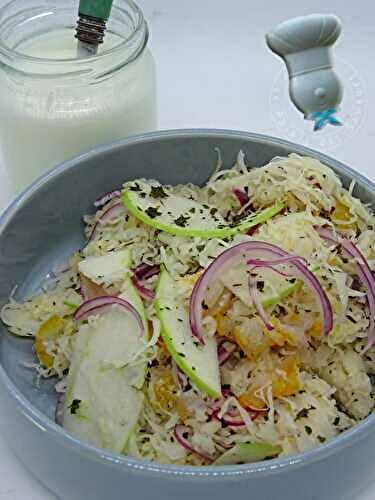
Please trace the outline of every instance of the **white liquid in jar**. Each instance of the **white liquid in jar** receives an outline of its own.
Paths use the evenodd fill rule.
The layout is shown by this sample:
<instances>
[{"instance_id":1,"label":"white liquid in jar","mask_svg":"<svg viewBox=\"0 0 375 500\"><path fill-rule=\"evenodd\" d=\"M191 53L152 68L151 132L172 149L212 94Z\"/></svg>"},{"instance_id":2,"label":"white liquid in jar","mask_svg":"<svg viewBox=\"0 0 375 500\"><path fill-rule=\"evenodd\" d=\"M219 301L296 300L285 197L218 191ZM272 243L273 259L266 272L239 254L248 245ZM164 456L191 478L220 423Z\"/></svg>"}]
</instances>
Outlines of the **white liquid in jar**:
<instances>
[{"instance_id":1,"label":"white liquid in jar","mask_svg":"<svg viewBox=\"0 0 375 500\"><path fill-rule=\"evenodd\" d=\"M0 122L0 142L6 167L15 191L19 191L46 170L82 152L98 145L124 138L130 135L156 129L156 107L154 62L151 54L147 48L136 60L115 71L113 75L94 83L78 77L69 78L66 74L44 78L37 75L25 77L0 72L0 111L2 118ZM77 58L77 42L71 30L59 30L38 36L18 46L16 51L30 56L58 61ZM119 44L123 39L107 32L104 45L100 47L98 54ZM112 57L108 54L102 58ZM48 65L48 60L42 63Z\"/></svg>"}]
</instances>

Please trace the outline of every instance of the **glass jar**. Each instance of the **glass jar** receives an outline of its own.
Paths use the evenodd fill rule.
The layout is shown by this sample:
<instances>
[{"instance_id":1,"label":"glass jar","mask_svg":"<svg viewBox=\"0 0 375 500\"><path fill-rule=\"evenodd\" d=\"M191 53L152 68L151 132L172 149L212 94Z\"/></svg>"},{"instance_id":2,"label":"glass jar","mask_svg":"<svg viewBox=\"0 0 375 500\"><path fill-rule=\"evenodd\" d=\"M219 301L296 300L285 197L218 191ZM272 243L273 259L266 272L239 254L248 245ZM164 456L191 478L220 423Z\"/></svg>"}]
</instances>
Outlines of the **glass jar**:
<instances>
[{"instance_id":1,"label":"glass jar","mask_svg":"<svg viewBox=\"0 0 375 500\"><path fill-rule=\"evenodd\" d=\"M74 37L79 2L71 0L14 0L0 10L0 145L6 170L14 187L14 191L18 192L44 171L92 147L156 128L156 100L154 60L147 46L148 28L141 10L130 0L116 0L107 28L106 35L97 55L80 59L77 54L77 42Z\"/></svg>"}]
</instances>

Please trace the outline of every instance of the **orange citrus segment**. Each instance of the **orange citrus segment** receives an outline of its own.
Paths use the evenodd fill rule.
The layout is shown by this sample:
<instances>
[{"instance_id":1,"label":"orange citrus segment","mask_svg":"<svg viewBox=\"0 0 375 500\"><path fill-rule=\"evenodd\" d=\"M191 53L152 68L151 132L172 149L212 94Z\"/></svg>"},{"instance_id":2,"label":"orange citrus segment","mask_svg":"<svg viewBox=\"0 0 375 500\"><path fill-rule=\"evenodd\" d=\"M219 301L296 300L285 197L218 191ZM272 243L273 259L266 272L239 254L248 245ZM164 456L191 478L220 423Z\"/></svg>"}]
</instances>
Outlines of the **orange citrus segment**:
<instances>
[{"instance_id":1,"label":"orange citrus segment","mask_svg":"<svg viewBox=\"0 0 375 500\"><path fill-rule=\"evenodd\" d=\"M37 332L35 340L35 351L41 364L49 369L53 366L54 358L52 355L46 352L46 344L47 342L56 340L63 332L64 327L65 323L63 319L57 315L53 315L46 321L42 324Z\"/></svg>"}]
</instances>

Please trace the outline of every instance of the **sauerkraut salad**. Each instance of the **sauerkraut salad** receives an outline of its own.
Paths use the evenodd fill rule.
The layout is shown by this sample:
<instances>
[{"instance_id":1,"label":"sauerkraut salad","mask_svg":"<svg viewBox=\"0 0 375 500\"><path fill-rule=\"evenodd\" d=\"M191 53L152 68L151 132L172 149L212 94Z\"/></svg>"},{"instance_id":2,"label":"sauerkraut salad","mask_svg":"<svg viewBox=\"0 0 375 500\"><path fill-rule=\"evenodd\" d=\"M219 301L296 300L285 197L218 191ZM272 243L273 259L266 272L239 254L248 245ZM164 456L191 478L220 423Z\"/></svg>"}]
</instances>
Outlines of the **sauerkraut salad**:
<instances>
[{"instance_id":1,"label":"sauerkraut salad","mask_svg":"<svg viewBox=\"0 0 375 500\"><path fill-rule=\"evenodd\" d=\"M87 243L39 294L19 304L12 297L0 315L12 334L33 338L38 377L58 377L56 421L84 441L112 451L166 464L215 465L246 463L301 452L320 445L358 423L373 411L374 401L371 379L375 372L374 329L375 299L375 248L374 217L370 209L353 196L354 182L346 190L335 173L317 160L293 154L285 158L276 158L262 168L249 168L241 151L233 168L216 170L203 188L193 185L165 186L156 181L143 179L125 183L122 190L110 192L95 202L96 214L84 216Z\"/></svg>"}]
</instances>

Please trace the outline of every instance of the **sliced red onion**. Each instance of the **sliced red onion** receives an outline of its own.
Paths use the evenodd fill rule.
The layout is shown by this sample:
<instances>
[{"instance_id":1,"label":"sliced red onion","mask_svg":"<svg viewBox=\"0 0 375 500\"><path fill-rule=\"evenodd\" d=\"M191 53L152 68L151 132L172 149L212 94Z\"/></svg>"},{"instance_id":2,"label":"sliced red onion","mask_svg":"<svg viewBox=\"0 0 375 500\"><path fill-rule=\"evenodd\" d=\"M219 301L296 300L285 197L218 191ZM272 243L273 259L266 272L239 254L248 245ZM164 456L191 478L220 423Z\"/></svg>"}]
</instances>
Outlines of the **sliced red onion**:
<instances>
[{"instance_id":1,"label":"sliced red onion","mask_svg":"<svg viewBox=\"0 0 375 500\"><path fill-rule=\"evenodd\" d=\"M368 291L367 295L370 319L368 334L368 344L364 352L374 346L375 342L375 279L368 263L366 259L358 247L351 241L341 236L335 235L330 229L324 228L316 228L322 238L331 243L340 245L344 255L348 258L356 260L358 276L366 287Z\"/></svg>"},{"instance_id":2,"label":"sliced red onion","mask_svg":"<svg viewBox=\"0 0 375 500\"><path fill-rule=\"evenodd\" d=\"M238 416L238 412L232 412L228 411L225 415L219 416L220 408L216 409L212 412L211 418L222 422L226 425L233 427L244 427L246 424L242 418ZM261 414L266 412L246 410L250 417L254 421Z\"/></svg>"},{"instance_id":3,"label":"sliced red onion","mask_svg":"<svg viewBox=\"0 0 375 500\"><path fill-rule=\"evenodd\" d=\"M264 309L257 289L257 285L256 281L250 278L249 281L249 289L251 298L253 302L255 308L259 316L263 322L266 327L268 331L270 331L274 330L274 326L272 325L268 319Z\"/></svg>"},{"instance_id":4,"label":"sliced red onion","mask_svg":"<svg viewBox=\"0 0 375 500\"><path fill-rule=\"evenodd\" d=\"M155 294L154 291L142 285L138 278L135 275L132 280L133 283L135 287L138 291L140 296L145 300L151 301L155 298Z\"/></svg>"},{"instance_id":5,"label":"sliced red onion","mask_svg":"<svg viewBox=\"0 0 375 500\"><path fill-rule=\"evenodd\" d=\"M258 230L261 225L262 224L258 224L254 226L249 229L246 234L250 236L253 236Z\"/></svg>"},{"instance_id":6,"label":"sliced red onion","mask_svg":"<svg viewBox=\"0 0 375 500\"><path fill-rule=\"evenodd\" d=\"M121 191L119 190L113 190L103 195L94 202L94 206L96 207L100 207L103 206L113 199L115 198L119 198L121 195Z\"/></svg>"},{"instance_id":7,"label":"sliced red onion","mask_svg":"<svg viewBox=\"0 0 375 500\"><path fill-rule=\"evenodd\" d=\"M272 267L276 265L285 264L291 262L299 261L301 262L306 266L308 265L307 261L303 257L296 255L287 255L289 256L282 257L278 259L269 260L257 259L249 259L246 263L255 267Z\"/></svg>"},{"instance_id":8,"label":"sliced red onion","mask_svg":"<svg viewBox=\"0 0 375 500\"><path fill-rule=\"evenodd\" d=\"M195 448L189 443L188 439L184 437L184 433L185 434L191 435L191 431L188 427L181 425L176 425L174 429L174 435L177 441L182 447L206 460L211 462L213 459L211 456Z\"/></svg>"},{"instance_id":9,"label":"sliced red onion","mask_svg":"<svg viewBox=\"0 0 375 500\"><path fill-rule=\"evenodd\" d=\"M101 314L107 311L110 306L117 305L121 307L133 316L136 320L138 324L140 331L140 336L144 336L144 327L142 319L138 312L130 303L125 300L115 296L104 296L91 299L84 302L77 310L74 315L74 320L84 320L93 315Z\"/></svg>"},{"instance_id":10,"label":"sliced red onion","mask_svg":"<svg viewBox=\"0 0 375 500\"><path fill-rule=\"evenodd\" d=\"M94 240L96 238L99 228L107 223L114 218L122 213L124 208L123 204L120 202L113 205L104 212L100 217L94 226L90 235L89 240L90 241Z\"/></svg>"},{"instance_id":11,"label":"sliced red onion","mask_svg":"<svg viewBox=\"0 0 375 500\"><path fill-rule=\"evenodd\" d=\"M160 273L160 266L158 265L150 265L143 263L141 264L135 268L134 273L136 277L140 280L146 280Z\"/></svg>"},{"instance_id":12,"label":"sliced red onion","mask_svg":"<svg viewBox=\"0 0 375 500\"><path fill-rule=\"evenodd\" d=\"M220 409L222 405L224 400L222 399L212 402L214 403L208 408L208 413L212 419L215 415L215 413L217 413Z\"/></svg>"},{"instance_id":13,"label":"sliced red onion","mask_svg":"<svg viewBox=\"0 0 375 500\"><path fill-rule=\"evenodd\" d=\"M227 345L229 344L229 346L225 347L222 343L219 347L218 350L218 356L219 366L223 366L229 359L232 355L236 349L236 345L232 343L226 343Z\"/></svg>"},{"instance_id":14,"label":"sliced red onion","mask_svg":"<svg viewBox=\"0 0 375 500\"><path fill-rule=\"evenodd\" d=\"M229 397L234 396L234 394L230 388L224 387L222 389L222 393L224 397L225 398Z\"/></svg>"},{"instance_id":15,"label":"sliced red onion","mask_svg":"<svg viewBox=\"0 0 375 500\"><path fill-rule=\"evenodd\" d=\"M57 402L55 412L55 421L59 426L63 426L64 410L65 397L65 393L59 393L57 397Z\"/></svg>"},{"instance_id":16,"label":"sliced red onion","mask_svg":"<svg viewBox=\"0 0 375 500\"><path fill-rule=\"evenodd\" d=\"M188 384L188 380L187 376L183 373L175 362L176 361L172 361L172 371L174 375L176 381L179 385L182 390L184 390Z\"/></svg>"},{"instance_id":17,"label":"sliced red onion","mask_svg":"<svg viewBox=\"0 0 375 500\"><path fill-rule=\"evenodd\" d=\"M241 206L242 207L248 204L250 200L246 192L238 188L234 188L232 191L233 195L234 195Z\"/></svg>"},{"instance_id":18,"label":"sliced red onion","mask_svg":"<svg viewBox=\"0 0 375 500\"><path fill-rule=\"evenodd\" d=\"M189 317L192 334L202 343L204 343L203 337L202 312L205 297L210 286L217 279L228 269L242 262L246 262L250 259L277 259L281 257L290 257L290 254L279 247L272 244L260 241L248 241L229 248L217 257L202 274L196 283L193 290L190 301L190 310ZM333 324L333 319L332 308L328 298L325 292L317 279L299 259L288 261L288 265L293 269L293 276L303 281L314 293L318 302L322 318L323 330L326 335L331 331Z\"/></svg>"},{"instance_id":19,"label":"sliced red onion","mask_svg":"<svg viewBox=\"0 0 375 500\"><path fill-rule=\"evenodd\" d=\"M229 416L223 415L220 420L226 425L233 427L243 427L247 424L240 418L236 418L238 419Z\"/></svg>"},{"instance_id":20,"label":"sliced red onion","mask_svg":"<svg viewBox=\"0 0 375 500\"><path fill-rule=\"evenodd\" d=\"M250 273L256 269L257 268L262 268L269 269L274 272L285 278L289 278L291 277L290 273L288 273L281 271L275 267L268 265L260 266L262 265L258 265L256 266L255 266L250 269Z\"/></svg>"}]
</instances>

